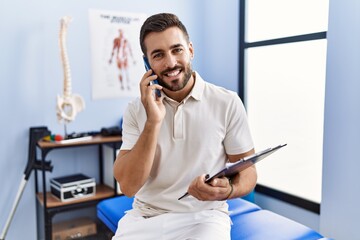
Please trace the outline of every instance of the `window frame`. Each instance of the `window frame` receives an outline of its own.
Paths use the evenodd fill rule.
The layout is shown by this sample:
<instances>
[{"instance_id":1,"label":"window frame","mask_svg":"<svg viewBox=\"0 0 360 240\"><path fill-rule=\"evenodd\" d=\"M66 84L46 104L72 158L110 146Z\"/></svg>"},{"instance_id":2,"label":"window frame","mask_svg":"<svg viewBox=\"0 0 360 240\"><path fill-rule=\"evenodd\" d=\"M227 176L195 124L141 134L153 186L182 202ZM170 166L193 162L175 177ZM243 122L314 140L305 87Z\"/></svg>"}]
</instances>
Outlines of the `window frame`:
<instances>
[{"instance_id":1,"label":"window frame","mask_svg":"<svg viewBox=\"0 0 360 240\"><path fill-rule=\"evenodd\" d=\"M245 42L246 22L246 0L240 0L239 5L239 73L238 95L241 98L246 108L245 95L245 63L245 50L249 48L268 46L280 44L291 43L316 40L323 39L327 39L327 32L325 31L306 34L265 40L253 42ZM320 203L314 202L291 194L269 187L259 184L257 184L254 191L262 194L276 199L296 206L318 214L320 214Z\"/></svg>"}]
</instances>

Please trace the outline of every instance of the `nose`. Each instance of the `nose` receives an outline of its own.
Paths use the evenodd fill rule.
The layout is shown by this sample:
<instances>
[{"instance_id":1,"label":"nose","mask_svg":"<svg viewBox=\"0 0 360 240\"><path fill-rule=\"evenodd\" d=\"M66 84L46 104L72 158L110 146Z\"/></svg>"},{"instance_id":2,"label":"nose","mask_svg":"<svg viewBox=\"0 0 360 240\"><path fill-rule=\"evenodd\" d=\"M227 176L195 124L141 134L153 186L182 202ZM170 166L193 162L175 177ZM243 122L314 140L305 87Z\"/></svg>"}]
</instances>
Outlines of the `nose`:
<instances>
[{"instance_id":1,"label":"nose","mask_svg":"<svg viewBox=\"0 0 360 240\"><path fill-rule=\"evenodd\" d=\"M165 61L165 67L168 68L172 68L176 66L177 62L176 56L175 56L171 54L170 54L166 56Z\"/></svg>"}]
</instances>

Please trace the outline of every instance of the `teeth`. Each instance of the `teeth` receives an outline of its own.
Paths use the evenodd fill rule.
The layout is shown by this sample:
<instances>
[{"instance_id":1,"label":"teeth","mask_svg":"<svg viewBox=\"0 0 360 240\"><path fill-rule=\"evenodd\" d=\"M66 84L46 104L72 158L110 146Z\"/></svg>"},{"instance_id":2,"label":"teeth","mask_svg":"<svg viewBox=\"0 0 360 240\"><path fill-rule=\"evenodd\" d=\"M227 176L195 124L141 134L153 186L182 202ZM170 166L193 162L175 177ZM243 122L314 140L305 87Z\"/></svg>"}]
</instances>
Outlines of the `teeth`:
<instances>
[{"instance_id":1,"label":"teeth","mask_svg":"<svg viewBox=\"0 0 360 240\"><path fill-rule=\"evenodd\" d=\"M169 73L166 74L167 76L172 77L177 75L181 72L179 71L180 70Z\"/></svg>"}]
</instances>

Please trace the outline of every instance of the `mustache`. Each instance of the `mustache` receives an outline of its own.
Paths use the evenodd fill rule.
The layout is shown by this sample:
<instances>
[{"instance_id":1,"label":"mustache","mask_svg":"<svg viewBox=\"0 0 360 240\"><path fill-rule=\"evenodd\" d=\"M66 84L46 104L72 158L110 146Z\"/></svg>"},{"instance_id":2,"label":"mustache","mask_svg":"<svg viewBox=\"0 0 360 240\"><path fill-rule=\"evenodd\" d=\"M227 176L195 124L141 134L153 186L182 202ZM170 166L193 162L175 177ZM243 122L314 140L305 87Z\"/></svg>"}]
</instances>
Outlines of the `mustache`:
<instances>
[{"instance_id":1,"label":"mustache","mask_svg":"<svg viewBox=\"0 0 360 240\"><path fill-rule=\"evenodd\" d=\"M180 65L176 65L172 68L168 68L161 72L161 75L167 74L169 72L177 70L183 70L183 67Z\"/></svg>"}]
</instances>

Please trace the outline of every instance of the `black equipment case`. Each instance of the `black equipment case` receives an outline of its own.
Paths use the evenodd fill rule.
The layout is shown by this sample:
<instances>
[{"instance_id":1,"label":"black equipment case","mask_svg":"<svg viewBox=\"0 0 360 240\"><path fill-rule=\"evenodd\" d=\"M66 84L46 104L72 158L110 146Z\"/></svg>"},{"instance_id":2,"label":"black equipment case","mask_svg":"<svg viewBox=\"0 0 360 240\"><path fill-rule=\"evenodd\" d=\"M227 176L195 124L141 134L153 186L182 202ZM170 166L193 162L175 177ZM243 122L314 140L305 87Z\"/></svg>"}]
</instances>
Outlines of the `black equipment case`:
<instances>
[{"instance_id":1,"label":"black equipment case","mask_svg":"<svg viewBox=\"0 0 360 240\"><path fill-rule=\"evenodd\" d=\"M64 202L95 195L96 191L96 183L94 178L91 178L83 174L73 174L75 175L70 175L51 179L50 182L51 189L51 193L59 199Z\"/></svg>"}]
</instances>

